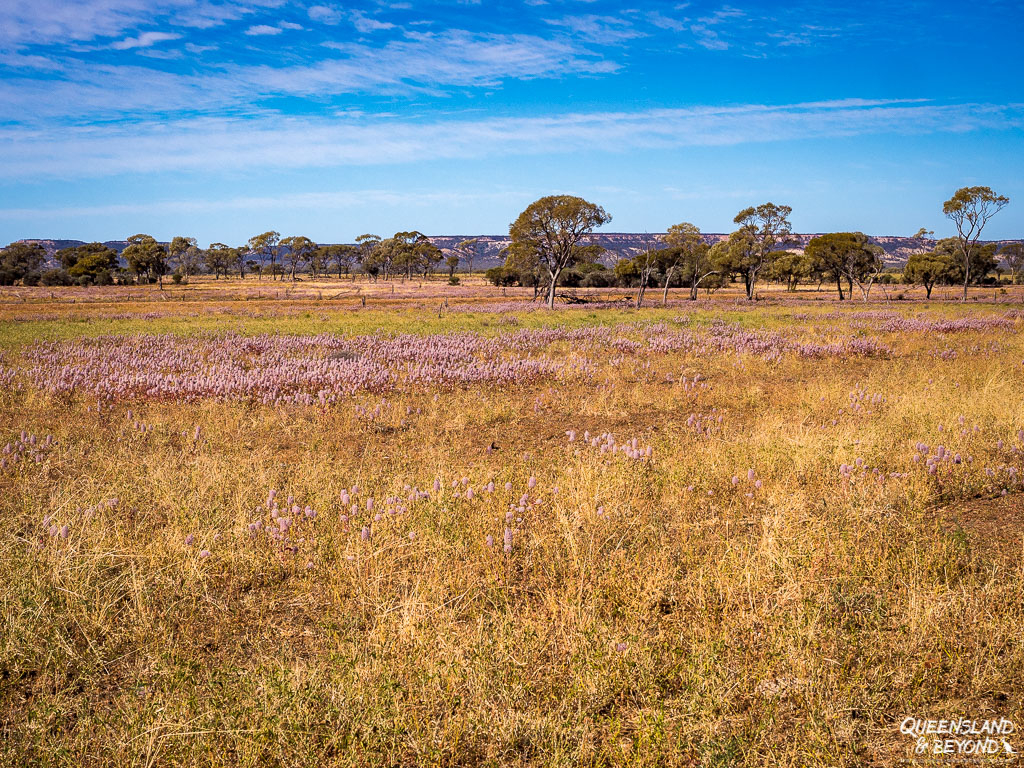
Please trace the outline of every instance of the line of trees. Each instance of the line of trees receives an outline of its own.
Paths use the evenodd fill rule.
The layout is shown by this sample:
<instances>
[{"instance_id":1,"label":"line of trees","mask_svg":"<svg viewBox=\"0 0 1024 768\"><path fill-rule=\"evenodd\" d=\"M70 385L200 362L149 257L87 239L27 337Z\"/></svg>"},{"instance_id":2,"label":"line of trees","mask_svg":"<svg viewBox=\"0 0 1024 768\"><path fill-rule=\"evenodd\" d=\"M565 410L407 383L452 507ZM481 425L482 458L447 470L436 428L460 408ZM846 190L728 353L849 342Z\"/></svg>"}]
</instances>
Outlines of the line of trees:
<instances>
[{"instance_id":1,"label":"line of trees","mask_svg":"<svg viewBox=\"0 0 1024 768\"><path fill-rule=\"evenodd\" d=\"M321 245L304 236L282 237L277 231L268 231L251 237L244 246L234 247L217 241L202 249L193 237L176 236L167 245L146 234L131 235L120 255L126 265L121 268L118 252L102 243L89 243L62 249L55 254L60 267L43 269L48 253L40 243L15 242L0 251L0 285L12 285L19 282L28 285L99 285L139 283L156 283L163 287L164 278L170 276L175 283L187 282L192 276L205 272L218 279L235 275L244 279L247 273L274 280L299 279L299 272L307 272L314 280L336 272L338 278L352 276L358 268L371 280L428 276L445 260L451 282L457 282L453 272L464 259L471 269L477 246L477 240L463 240L447 255L419 231L398 232L389 239L366 233L357 238L355 244Z\"/></svg>"},{"instance_id":2,"label":"line of trees","mask_svg":"<svg viewBox=\"0 0 1024 768\"><path fill-rule=\"evenodd\" d=\"M866 301L875 282L893 282L897 276L885 269L882 250L860 232L830 233L813 238L802 250L794 248L790 206L770 202L743 209L733 218L737 228L725 239L711 246L695 225L684 221L653 237L632 258L619 260L610 270L601 263L603 249L592 241L593 232L613 218L600 206L579 197L553 194L531 203L510 226L504 265L486 271L492 284L529 286L552 307L559 286L635 286L637 307L643 303L648 287L661 286L663 303L671 286L688 287L690 299L696 300L701 287L710 292L731 281L742 282L747 299L754 300L759 281L783 282L791 292L802 282L833 283L841 301L853 297L855 286ZM58 250L60 267L43 271L47 253L39 243L14 243L0 251L0 284L108 284L115 282L163 283L165 275L180 283L205 270L216 278L255 273L259 279L294 280L305 270L315 279L336 272L339 279L363 272L369 280L412 279L414 275L430 276L443 262L451 283L461 262L471 271L480 243L475 239L463 240L445 253L419 231L401 231L386 239L369 233L358 236L354 244L320 245L305 236L284 237L272 230L251 237L243 246L234 247L218 242L201 249L194 237L177 236L167 245L146 234L132 235L121 255L127 267L120 268L117 252L98 242ZM986 225L1010 200L986 186L962 187L942 206L957 235L937 241L933 249L912 254L900 276L904 281L923 285L929 298L935 284L962 284L965 299L968 285L983 283L1003 258L1017 283L1024 269L1024 245L1010 244L997 253L995 245L979 241ZM933 234L922 229L915 236L923 243Z\"/></svg>"},{"instance_id":3,"label":"line of trees","mask_svg":"<svg viewBox=\"0 0 1024 768\"><path fill-rule=\"evenodd\" d=\"M663 286L662 300L666 303L671 286L687 287L693 301L702 287L710 293L730 281L742 282L748 300L754 299L759 280L782 282L793 292L801 282L834 283L840 300L853 298L854 285L866 302L875 283L889 284L898 280L924 285L928 298L935 283L964 285L982 284L998 266L1000 256L1008 262L1014 282L1019 282L1024 268L1024 245L1011 243L997 253L995 244L979 244L980 236L989 219L1010 201L984 186L959 189L942 208L957 228L957 236L938 241L933 250L912 255L902 273L886 270L882 249L861 232L828 233L811 239L803 250L795 249L790 218L792 207L770 202L741 210L733 219L738 228L725 239L709 246L696 226L684 221L652 239L632 258L619 260L611 270L599 262L603 249L587 241L592 230L612 219L602 208L580 198L560 195L543 198L530 205L510 227L510 241L504 265L487 270L486 277L497 286L533 286L535 299L543 289L547 305L552 307L558 286L608 287L615 286L636 288L636 306L641 306L650 285ZM921 229L915 236L923 242L931 233Z\"/></svg>"}]
</instances>

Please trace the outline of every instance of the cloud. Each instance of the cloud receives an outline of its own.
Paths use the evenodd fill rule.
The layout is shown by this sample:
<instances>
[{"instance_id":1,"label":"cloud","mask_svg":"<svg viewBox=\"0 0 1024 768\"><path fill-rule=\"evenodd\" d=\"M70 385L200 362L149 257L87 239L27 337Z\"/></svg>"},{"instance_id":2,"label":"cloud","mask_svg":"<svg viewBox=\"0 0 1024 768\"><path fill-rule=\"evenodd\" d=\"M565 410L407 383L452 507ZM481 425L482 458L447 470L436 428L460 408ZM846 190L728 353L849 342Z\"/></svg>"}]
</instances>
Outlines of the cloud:
<instances>
[{"instance_id":1,"label":"cloud","mask_svg":"<svg viewBox=\"0 0 1024 768\"><path fill-rule=\"evenodd\" d=\"M113 43L110 47L115 50L125 50L139 48L146 48L160 42L171 40L179 39L181 34L151 31L142 33L136 37L132 37Z\"/></svg>"},{"instance_id":2,"label":"cloud","mask_svg":"<svg viewBox=\"0 0 1024 768\"><path fill-rule=\"evenodd\" d=\"M775 106L757 105L564 114L546 117L457 120L412 123L396 119L311 119L307 118L213 119L139 124L109 129L0 129L0 144L9 149L0 158L0 173L12 179L46 176L95 178L129 173L170 171L243 172L251 167L292 169L418 163L424 161L535 154L620 153L636 150L666 151L686 148L847 137L870 134L919 134L990 129L1013 130L1024 128L1024 105L942 104L914 101L874 101L855 99Z\"/></svg>"},{"instance_id":3,"label":"cloud","mask_svg":"<svg viewBox=\"0 0 1024 768\"><path fill-rule=\"evenodd\" d=\"M283 31L281 27L261 24L259 25L250 26L245 32L246 35L251 36L263 36L278 35Z\"/></svg>"},{"instance_id":4,"label":"cloud","mask_svg":"<svg viewBox=\"0 0 1024 768\"><path fill-rule=\"evenodd\" d=\"M3 0L3 22L0 26L0 50L17 48L24 45L88 41L105 37L118 37L141 26L152 25L157 19L167 24L197 28L210 28L280 4L282 0L104 0Z\"/></svg>"},{"instance_id":5,"label":"cloud","mask_svg":"<svg viewBox=\"0 0 1024 768\"><path fill-rule=\"evenodd\" d=\"M655 26L661 29L676 32L681 32L687 29L687 25L683 22L656 11L647 13L647 19Z\"/></svg>"},{"instance_id":6,"label":"cloud","mask_svg":"<svg viewBox=\"0 0 1024 768\"><path fill-rule=\"evenodd\" d=\"M310 19L315 22L331 25L338 24L341 20L343 15L341 11L335 7L322 5L314 5L307 9L307 13Z\"/></svg>"},{"instance_id":7,"label":"cloud","mask_svg":"<svg viewBox=\"0 0 1024 768\"><path fill-rule=\"evenodd\" d=\"M476 34L458 29L439 33L415 32L378 46L361 43L327 43L338 54L300 65L222 65L205 73L173 73L144 67L80 62L66 70L60 80L28 75L0 78L0 108L26 122L59 119L80 122L95 115L128 117L133 115L259 112L261 99L284 95L321 99L339 95L365 93L381 94L443 93L452 87L496 87L510 79L562 78L568 74L592 75L617 71L617 65L592 54L567 40L550 40L531 35ZM280 27L268 27L277 35Z\"/></svg>"},{"instance_id":8,"label":"cloud","mask_svg":"<svg viewBox=\"0 0 1024 768\"><path fill-rule=\"evenodd\" d=\"M577 16L568 16L557 19L545 19L546 23L554 26L563 28L571 32L573 36L582 40L603 45L615 45L644 35L638 31L628 21L616 17L592 15L579 15Z\"/></svg>"},{"instance_id":9,"label":"cloud","mask_svg":"<svg viewBox=\"0 0 1024 768\"><path fill-rule=\"evenodd\" d=\"M372 32L393 29L395 24L387 22L383 22L369 17L358 11L351 12L351 19L356 30L364 34Z\"/></svg>"},{"instance_id":10,"label":"cloud","mask_svg":"<svg viewBox=\"0 0 1024 768\"><path fill-rule=\"evenodd\" d=\"M186 43L184 47L189 52L195 54L201 54L205 52L218 50L219 46L215 45L200 45L192 43Z\"/></svg>"},{"instance_id":11,"label":"cloud","mask_svg":"<svg viewBox=\"0 0 1024 768\"><path fill-rule=\"evenodd\" d=\"M58 62L46 56L38 55L28 55L17 53L0 53L0 65L11 67L44 71L48 70L53 71L59 70L63 67Z\"/></svg>"},{"instance_id":12,"label":"cloud","mask_svg":"<svg viewBox=\"0 0 1024 768\"><path fill-rule=\"evenodd\" d=\"M460 30L452 30L440 33L411 32L403 39L391 41L380 47L348 43L325 43L326 46L345 54L343 58L325 60L313 65L284 68L264 68L249 74L258 89L302 95L317 95L375 91L433 90L450 86L496 86L506 79L530 79L544 77L560 77L568 73L602 73L615 71L615 64L589 54L567 41L550 40L531 35L476 34Z\"/></svg>"}]
</instances>

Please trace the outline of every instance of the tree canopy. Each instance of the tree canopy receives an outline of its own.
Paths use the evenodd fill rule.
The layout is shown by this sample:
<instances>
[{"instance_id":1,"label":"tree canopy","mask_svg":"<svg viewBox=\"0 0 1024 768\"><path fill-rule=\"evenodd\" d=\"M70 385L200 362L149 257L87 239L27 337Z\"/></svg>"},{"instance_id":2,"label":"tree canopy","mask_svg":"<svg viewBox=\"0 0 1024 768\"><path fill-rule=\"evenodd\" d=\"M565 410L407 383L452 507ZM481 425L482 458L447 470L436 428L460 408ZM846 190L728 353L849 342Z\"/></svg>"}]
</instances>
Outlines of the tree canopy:
<instances>
[{"instance_id":1,"label":"tree canopy","mask_svg":"<svg viewBox=\"0 0 1024 768\"><path fill-rule=\"evenodd\" d=\"M740 273L743 277L748 300L753 300L755 286L760 273L770 262L773 252L777 247L785 244L792 232L789 216L792 212L792 207L769 202L758 206L742 209L733 220L739 227L739 235L728 252L730 268L734 271Z\"/></svg>"},{"instance_id":2,"label":"tree canopy","mask_svg":"<svg viewBox=\"0 0 1024 768\"><path fill-rule=\"evenodd\" d=\"M566 195L553 195L541 198L528 206L510 226L509 232L512 242L520 250L524 249L535 255L537 262L548 277L547 306L553 308L558 277L563 270L571 265L581 254L579 247L594 229L611 221L611 216L601 207L578 197Z\"/></svg>"},{"instance_id":3,"label":"tree canopy","mask_svg":"<svg viewBox=\"0 0 1024 768\"><path fill-rule=\"evenodd\" d=\"M145 234L136 234L127 238L128 244L122 254L132 272L139 276L145 276L150 280L155 279L159 281L162 289L162 278L167 270L166 260L167 250L165 246L157 242L152 236Z\"/></svg>"},{"instance_id":4,"label":"tree canopy","mask_svg":"<svg viewBox=\"0 0 1024 768\"><path fill-rule=\"evenodd\" d=\"M962 300L966 301L967 287L971 280L972 256L978 245L982 232L990 219L1010 202L1008 197L996 194L989 186L974 186L959 188L951 198L943 203L943 214L953 222L957 231L956 237L963 275L963 289Z\"/></svg>"}]
</instances>

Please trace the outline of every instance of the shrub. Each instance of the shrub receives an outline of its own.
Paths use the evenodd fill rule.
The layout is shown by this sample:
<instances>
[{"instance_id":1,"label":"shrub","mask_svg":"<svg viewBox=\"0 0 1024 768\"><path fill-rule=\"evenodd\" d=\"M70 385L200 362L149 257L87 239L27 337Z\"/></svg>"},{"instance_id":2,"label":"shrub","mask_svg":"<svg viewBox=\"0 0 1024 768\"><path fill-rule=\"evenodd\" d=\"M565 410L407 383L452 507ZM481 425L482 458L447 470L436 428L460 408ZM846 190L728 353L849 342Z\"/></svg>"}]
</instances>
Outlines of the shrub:
<instances>
[{"instance_id":1,"label":"shrub","mask_svg":"<svg viewBox=\"0 0 1024 768\"><path fill-rule=\"evenodd\" d=\"M602 270L600 271L592 271L585 275L581 282L581 286L589 288L604 288L613 286L615 283L615 275L609 270Z\"/></svg>"},{"instance_id":2,"label":"shrub","mask_svg":"<svg viewBox=\"0 0 1024 768\"><path fill-rule=\"evenodd\" d=\"M39 277L39 282L44 286L67 286L71 285L75 282L65 269L59 268L44 271Z\"/></svg>"},{"instance_id":3,"label":"shrub","mask_svg":"<svg viewBox=\"0 0 1024 768\"><path fill-rule=\"evenodd\" d=\"M559 277L558 283L560 286L573 287L578 287L581 283L583 276L576 268L564 270Z\"/></svg>"},{"instance_id":4,"label":"shrub","mask_svg":"<svg viewBox=\"0 0 1024 768\"><path fill-rule=\"evenodd\" d=\"M488 269L485 273L486 279L494 285L500 287L514 285L519 276L515 270L503 266L499 266Z\"/></svg>"}]
</instances>

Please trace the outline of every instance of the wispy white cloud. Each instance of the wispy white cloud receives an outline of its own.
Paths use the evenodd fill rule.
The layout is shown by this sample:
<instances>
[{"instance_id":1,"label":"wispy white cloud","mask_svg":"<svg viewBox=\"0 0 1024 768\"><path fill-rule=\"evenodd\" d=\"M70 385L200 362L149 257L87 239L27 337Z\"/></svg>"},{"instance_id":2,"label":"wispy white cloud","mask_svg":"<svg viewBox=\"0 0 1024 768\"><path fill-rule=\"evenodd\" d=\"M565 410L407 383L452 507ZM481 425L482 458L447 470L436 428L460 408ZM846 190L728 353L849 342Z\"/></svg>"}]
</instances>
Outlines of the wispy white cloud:
<instances>
[{"instance_id":1,"label":"wispy white cloud","mask_svg":"<svg viewBox=\"0 0 1024 768\"><path fill-rule=\"evenodd\" d=\"M154 19L159 18L174 26L209 28L282 4L283 0L74 0L3 0L3 22L0 26L0 49L13 49L29 44L89 41L105 37L118 37L141 26L152 26Z\"/></svg>"},{"instance_id":2,"label":"wispy white cloud","mask_svg":"<svg viewBox=\"0 0 1024 768\"><path fill-rule=\"evenodd\" d=\"M341 10L334 6L320 5L315 5L307 8L307 14L311 21L324 24L332 25L337 24L342 20L343 14Z\"/></svg>"},{"instance_id":3,"label":"wispy white cloud","mask_svg":"<svg viewBox=\"0 0 1024 768\"><path fill-rule=\"evenodd\" d=\"M0 80L0 110L19 115L22 121L63 119L78 122L102 113L104 120L115 114L124 117L149 113L258 113L260 99L282 95L323 99L345 94L443 93L454 87L497 87L509 79L563 78L569 75L595 75L616 72L618 65L569 40L525 34L473 33L462 29L439 32L412 31L382 44L327 42L314 62L282 66L276 63L246 65L223 63L209 69L177 73L134 65L82 62L66 67L59 78L32 75L30 71ZM160 37L177 33L146 33L118 44L123 48L151 45ZM285 24L250 26L248 33L253 36L279 36ZM185 43L192 54L212 49ZM324 47L337 52L323 56ZM288 22L288 29L301 26Z\"/></svg>"},{"instance_id":4,"label":"wispy white cloud","mask_svg":"<svg viewBox=\"0 0 1024 768\"><path fill-rule=\"evenodd\" d=\"M182 35L175 33L152 31L142 33L135 37L131 37L112 43L110 47L115 50L125 50L139 48L146 48L155 44L166 41L179 39Z\"/></svg>"},{"instance_id":5,"label":"wispy white cloud","mask_svg":"<svg viewBox=\"0 0 1024 768\"><path fill-rule=\"evenodd\" d=\"M575 37L584 41L604 45L612 45L643 36L628 20L612 16L602 16L591 14L572 15L554 19L547 19L546 22L550 25L568 30Z\"/></svg>"},{"instance_id":6,"label":"wispy white cloud","mask_svg":"<svg viewBox=\"0 0 1024 768\"><path fill-rule=\"evenodd\" d=\"M368 33L393 29L396 25L392 23L378 20L358 11L351 12L351 19L353 24L358 31L365 34Z\"/></svg>"},{"instance_id":7,"label":"wispy white cloud","mask_svg":"<svg viewBox=\"0 0 1024 768\"><path fill-rule=\"evenodd\" d=\"M506 79L527 79L543 77L561 77L567 73L588 74L612 72L618 67L614 63L589 54L570 42L523 34L478 34L460 30L450 30L441 33L415 32L377 47L353 43L326 43L328 47L345 54L343 58L325 60L315 64L285 68L262 68L249 76L258 87L276 91L307 95L318 95L379 90L437 89L449 86L496 86Z\"/></svg>"},{"instance_id":8,"label":"wispy white cloud","mask_svg":"<svg viewBox=\"0 0 1024 768\"><path fill-rule=\"evenodd\" d=\"M249 36L261 36L276 35L280 34L283 30L281 27L262 24L250 26L244 33Z\"/></svg>"},{"instance_id":9,"label":"wispy white cloud","mask_svg":"<svg viewBox=\"0 0 1024 768\"><path fill-rule=\"evenodd\" d=\"M982 129L1019 130L1024 127L1024 104L1002 105L852 100L775 106L761 105L568 114L548 117L437 121L414 124L399 120L270 118L255 120L204 119L155 124L149 123L115 129L35 130L12 128L0 130L0 145L8 149L0 155L0 174L13 178L48 176L99 177L138 172L241 171L256 166L264 168L318 168L360 165L417 163L429 160L576 152L622 153L637 150L667 150L690 147L847 137L868 134L919 134L941 132L967 132Z\"/></svg>"}]
</instances>

